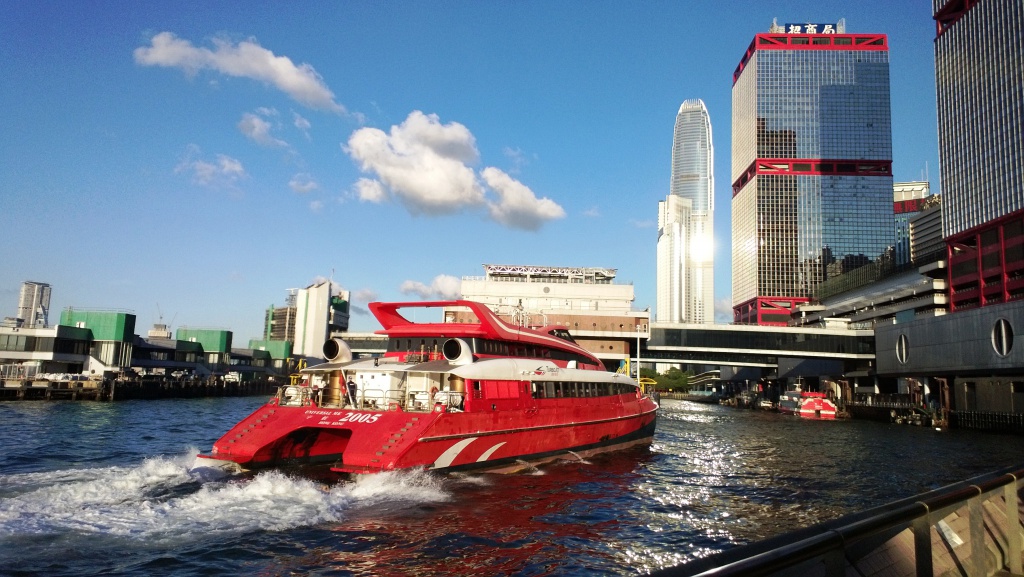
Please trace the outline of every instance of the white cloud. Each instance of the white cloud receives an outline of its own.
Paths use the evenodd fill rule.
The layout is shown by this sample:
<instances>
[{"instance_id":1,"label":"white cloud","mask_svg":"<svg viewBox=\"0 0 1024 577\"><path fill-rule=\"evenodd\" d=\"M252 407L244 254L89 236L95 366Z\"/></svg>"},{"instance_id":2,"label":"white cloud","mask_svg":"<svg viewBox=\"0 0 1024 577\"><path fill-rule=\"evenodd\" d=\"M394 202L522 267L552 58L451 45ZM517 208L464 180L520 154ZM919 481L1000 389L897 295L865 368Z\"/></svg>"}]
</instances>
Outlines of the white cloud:
<instances>
[{"instance_id":1,"label":"white cloud","mask_svg":"<svg viewBox=\"0 0 1024 577\"><path fill-rule=\"evenodd\" d=\"M288 184L292 191L301 194L305 194L313 191L319 188L318 183L312 179L310 175L306 174L296 174L291 179Z\"/></svg>"},{"instance_id":2,"label":"white cloud","mask_svg":"<svg viewBox=\"0 0 1024 577\"><path fill-rule=\"evenodd\" d=\"M324 206L324 202L320 200L314 200L309 203L310 210L315 213L321 212Z\"/></svg>"},{"instance_id":3,"label":"white cloud","mask_svg":"<svg viewBox=\"0 0 1024 577\"><path fill-rule=\"evenodd\" d=\"M310 286L326 282L330 282L331 293L336 295L345 290L343 286L329 278L320 275L316 275L313 279Z\"/></svg>"},{"instance_id":4,"label":"white cloud","mask_svg":"<svg viewBox=\"0 0 1024 577\"><path fill-rule=\"evenodd\" d=\"M584 211L583 214L584 216L593 218L600 217L601 215L598 207L594 206Z\"/></svg>"},{"instance_id":5,"label":"white cloud","mask_svg":"<svg viewBox=\"0 0 1024 577\"><path fill-rule=\"evenodd\" d=\"M461 279L448 275L439 275L433 279L430 287L419 281L408 280L402 283L400 290L403 294L413 294L418 296L423 299L428 299L451 300L461 298Z\"/></svg>"},{"instance_id":6,"label":"white cloud","mask_svg":"<svg viewBox=\"0 0 1024 577\"><path fill-rule=\"evenodd\" d=\"M357 290L352 293L352 299L355 301L363 302L367 303L376 301L379 297L377 291L367 288Z\"/></svg>"},{"instance_id":7,"label":"white cloud","mask_svg":"<svg viewBox=\"0 0 1024 577\"><path fill-rule=\"evenodd\" d=\"M171 32L161 32L152 37L150 46L135 48L134 59L139 65L181 68L192 75L206 68L231 76L249 78L270 84L283 92L296 101L308 107L342 114L346 113L345 108L334 100L334 94L311 65L304 63L296 66L289 57L276 55L252 40L242 41L236 44L220 39L213 39L214 49L195 47L187 40L181 39Z\"/></svg>"},{"instance_id":8,"label":"white cloud","mask_svg":"<svg viewBox=\"0 0 1024 577\"><path fill-rule=\"evenodd\" d=\"M513 174L518 174L525 165L529 164L529 159L524 151L518 148L505 147L502 152L511 161L512 166L508 171Z\"/></svg>"},{"instance_id":9,"label":"white cloud","mask_svg":"<svg viewBox=\"0 0 1024 577\"><path fill-rule=\"evenodd\" d=\"M234 178L245 176L245 171L240 161L222 154L217 156L219 170L221 174Z\"/></svg>"},{"instance_id":10,"label":"white cloud","mask_svg":"<svg viewBox=\"0 0 1024 577\"><path fill-rule=\"evenodd\" d=\"M488 186L496 192L500 199L498 203L488 202L491 217L498 222L510 227L528 230L537 230L548 220L564 218L566 212L558 204L548 198L538 199L529 188L497 168L487 167L481 173Z\"/></svg>"},{"instance_id":11,"label":"white cloud","mask_svg":"<svg viewBox=\"0 0 1024 577\"><path fill-rule=\"evenodd\" d=\"M415 111L401 125L393 126L389 134L375 128L363 128L351 133L346 151L360 164L361 170L377 174L377 183L387 187L411 213L436 215L456 212L468 206L481 205L484 200L484 191L477 181L474 171L464 163L477 160L474 136L462 125L457 123L441 124L437 116ZM384 196L380 190L367 189L368 184L362 182L356 185L361 197L378 203Z\"/></svg>"},{"instance_id":12,"label":"white cloud","mask_svg":"<svg viewBox=\"0 0 1024 577\"><path fill-rule=\"evenodd\" d=\"M387 192L382 184L376 180L361 178L355 184L355 192L360 200L376 203L380 203L388 199Z\"/></svg>"},{"instance_id":13,"label":"white cloud","mask_svg":"<svg viewBox=\"0 0 1024 577\"><path fill-rule=\"evenodd\" d=\"M192 181L197 184L213 188L233 188L239 179L248 177L240 160L222 154L218 155L215 160L211 161L196 157L200 155L200 149L194 145L190 145L187 149L184 157L174 169L174 173L188 173L192 175Z\"/></svg>"},{"instance_id":14,"label":"white cloud","mask_svg":"<svg viewBox=\"0 0 1024 577\"><path fill-rule=\"evenodd\" d=\"M492 219L508 227L536 231L545 221L565 217L565 210L549 198L538 199L531 189L499 169L491 167L485 168L478 176L470 164L477 163L479 156L474 137L466 127L456 122L442 124L437 115L413 111L401 125L391 127L389 134L377 128L363 128L353 132L344 148L364 172L373 174L377 178L362 178L354 186L354 192L361 200L378 203L390 198L398 199L411 213L434 215L449 214L481 206L487 206ZM498 198L497 202L487 199L485 184Z\"/></svg>"},{"instance_id":15,"label":"white cloud","mask_svg":"<svg viewBox=\"0 0 1024 577\"><path fill-rule=\"evenodd\" d=\"M249 113L245 113L238 125L239 130L248 138L264 146L288 146L285 141L275 138L271 134L271 124L259 116Z\"/></svg>"},{"instance_id":16,"label":"white cloud","mask_svg":"<svg viewBox=\"0 0 1024 577\"><path fill-rule=\"evenodd\" d=\"M299 130L305 135L307 139L310 137L309 132L311 128L311 123L306 119L297 113L293 112L293 116L294 126Z\"/></svg>"}]
</instances>

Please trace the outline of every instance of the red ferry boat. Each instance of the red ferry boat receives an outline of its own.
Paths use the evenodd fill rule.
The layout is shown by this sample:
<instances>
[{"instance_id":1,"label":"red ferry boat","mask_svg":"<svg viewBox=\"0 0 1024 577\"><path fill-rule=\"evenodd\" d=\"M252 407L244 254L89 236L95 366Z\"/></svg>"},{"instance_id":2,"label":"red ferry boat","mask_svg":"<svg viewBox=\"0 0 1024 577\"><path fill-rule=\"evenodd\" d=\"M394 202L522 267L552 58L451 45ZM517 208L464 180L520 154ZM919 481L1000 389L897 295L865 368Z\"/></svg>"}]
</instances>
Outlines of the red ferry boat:
<instances>
[{"instance_id":1,"label":"red ferry boat","mask_svg":"<svg viewBox=\"0 0 1024 577\"><path fill-rule=\"evenodd\" d=\"M778 408L779 413L794 414L804 418L829 420L837 418L837 408L835 404L825 393L802 391L798 389L784 392L780 397Z\"/></svg>"},{"instance_id":2,"label":"red ferry boat","mask_svg":"<svg viewBox=\"0 0 1024 577\"><path fill-rule=\"evenodd\" d=\"M609 372L597 358L574 342L565 327L549 327L535 330L506 324L481 302L457 301L370 303L370 309L389 338L387 352L381 357L352 360L348 345L337 339L326 342L323 350L328 362L303 369L304 382L289 385L219 439L205 458L236 464L246 469L296 464L327 464L336 473L370 473L399 469L515 471L531 465L566 457L577 458L651 442L656 424L657 402L627 375ZM398 312L402 309L438 309L444 307L477 317L471 322L413 322Z\"/></svg>"}]
</instances>

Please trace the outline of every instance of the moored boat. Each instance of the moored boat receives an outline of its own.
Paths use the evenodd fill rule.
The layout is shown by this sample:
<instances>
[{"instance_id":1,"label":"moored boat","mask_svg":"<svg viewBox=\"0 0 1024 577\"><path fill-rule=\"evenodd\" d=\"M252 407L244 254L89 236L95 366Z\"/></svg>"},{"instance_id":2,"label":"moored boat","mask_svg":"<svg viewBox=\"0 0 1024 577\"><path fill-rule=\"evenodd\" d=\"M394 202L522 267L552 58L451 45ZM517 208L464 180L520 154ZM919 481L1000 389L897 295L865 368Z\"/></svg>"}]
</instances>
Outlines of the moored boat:
<instances>
[{"instance_id":1,"label":"moored boat","mask_svg":"<svg viewBox=\"0 0 1024 577\"><path fill-rule=\"evenodd\" d=\"M825 393L815 392L802 392L797 414L802 418L832 420L836 418L837 414L837 408L833 401L827 397Z\"/></svg>"},{"instance_id":2,"label":"moored boat","mask_svg":"<svg viewBox=\"0 0 1024 577\"><path fill-rule=\"evenodd\" d=\"M792 390L788 390L780 395L777 408L780 413L797 415L804 418L817 419L835 419L837 415L837 408L834 402L827 397L825 393L803 391L797 388Z\"/></svg>"},{"instance_id":3,"label":"moored boat","mask_svg":"<svg viewBox=\"0 0 1024 577\"><path fill-rule=\"evenodd\" d=\"M628 375L606 371L600 360L574 342L564 327L547 327L536 330L508 325L482 304L466 300L405 303L371 303L369 307L390 339L384 357L353 360L346 344L338 340L328 341L323 349L328 362L303 369L305 380L281 388L277 395L226 433L204 457L251 468L296 464L327 464L336 473L368 473L407 468L507 471L568 456L575 458L652 442L658 404ZM399 309L457 309L476 319L469 322L415 322L400 314Z\"/></svg>"}]
</instances>

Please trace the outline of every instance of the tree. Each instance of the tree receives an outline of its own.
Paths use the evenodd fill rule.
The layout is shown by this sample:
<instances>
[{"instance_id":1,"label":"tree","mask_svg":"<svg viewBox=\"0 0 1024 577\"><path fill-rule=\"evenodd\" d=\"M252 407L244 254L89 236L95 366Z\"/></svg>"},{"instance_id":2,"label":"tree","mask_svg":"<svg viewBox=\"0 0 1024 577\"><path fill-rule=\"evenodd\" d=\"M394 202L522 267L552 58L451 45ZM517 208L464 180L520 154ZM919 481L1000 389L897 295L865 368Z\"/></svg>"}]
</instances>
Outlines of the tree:
<instances>
[{"instance_id":1,"label":"tree","mask_svg":"<svg viewBox=\"0 0 1024 577\"><path fill-rule=\"evenodd\" d=\"M664 374L659 374L652 370L645 370L641 372L642 376L647 376L654 379L657 383L658 390L673 392L684 392L689 390L689 378L692 374L683 371L676 367L671 367ZM643 374L646 372L650 374Z\"/></svg>"}]
</instances>

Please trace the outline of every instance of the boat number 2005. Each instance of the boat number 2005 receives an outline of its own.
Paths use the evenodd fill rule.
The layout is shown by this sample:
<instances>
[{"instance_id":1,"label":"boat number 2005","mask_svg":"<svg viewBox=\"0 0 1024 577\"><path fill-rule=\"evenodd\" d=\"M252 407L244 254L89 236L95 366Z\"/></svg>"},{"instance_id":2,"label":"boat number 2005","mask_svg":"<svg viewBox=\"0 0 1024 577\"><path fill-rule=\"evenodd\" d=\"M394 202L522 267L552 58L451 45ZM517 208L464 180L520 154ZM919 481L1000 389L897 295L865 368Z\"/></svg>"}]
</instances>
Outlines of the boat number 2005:
<instances>
[{"instance_id":1,"label":"boat number 2005","mask_svg":"<svg viewBox=\"0 0 1024 577\"><path fill-rule=\"evenodd\" d=\"M377 414L357 413L347 412L335 423L343 423L347 422L352 423L373 423L377 421L381 415Z\"/></svg>"}]
</instances>

